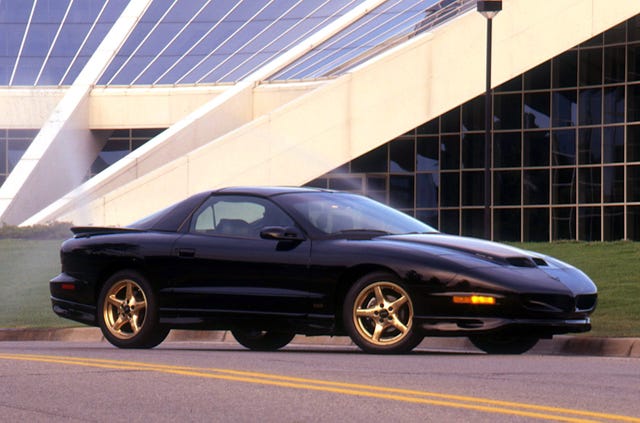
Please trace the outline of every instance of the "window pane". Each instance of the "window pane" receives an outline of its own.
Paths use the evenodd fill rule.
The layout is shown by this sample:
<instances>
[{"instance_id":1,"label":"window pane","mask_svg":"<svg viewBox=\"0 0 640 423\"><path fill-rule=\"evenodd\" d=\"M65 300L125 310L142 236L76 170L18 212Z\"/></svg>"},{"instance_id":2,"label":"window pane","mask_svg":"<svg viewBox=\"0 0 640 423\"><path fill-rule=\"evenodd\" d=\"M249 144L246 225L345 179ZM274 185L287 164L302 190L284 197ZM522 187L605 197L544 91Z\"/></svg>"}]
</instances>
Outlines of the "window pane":
<instances>
[{"instance_id":1,"label":"window pane","mask_svg":"<svg viewBox=\"0 0 640 423\"><path fill-rule=\"evenodd\" d=\"M640 81L640 45L629 45L627 54L628 60L628 70L627 77L629 82L636 81Z\"/></svg>"},{"instance_id":2,"label":"window pane","mask_svg":"<svg viewBox=\"0 0 640 423\"><path fill-rule=\"evenodd\" d=\"M552 240L576 240L576 209L572 207L570 208L556 208L552 209Z\"/></svg>"},{"instance_id":3,"label":"window pane","mask_svg":"<svg viewBox=\"0 0 640 423\"><path fill-rule=\"evenodd\" d=\"M549 137L549 132L545 131L536 131L534 132L525 132L523 142L523 164L525 167L532 166L530 167L539 166L549 166L549 147L550 142Z\"/></svg>"},{"instance_id":4,"label":"window pane","mask_svg":"<svg viewBox=\"0 0 640 423\"><path fill-rule=\"evenodd\" d=\"M461 235L465 236L476 237L483 237L484 233L484 210L462 210L462 231Z\"/></svg>"},{"instance_id":5,"label":"window pane","mask_svg":"<svg viewBox=\"0 0 640 423\"><path fill-rule=\"evenodd\" d=\"M597 48L593 49L587 49L579 51L580 63L580 77L579 81L581 86L598 85L602 84L602 72L603 50L602 48Z\"/></svg>"},{"instance_id":6,"label":"window pane","mask_svg":"<svg viewBox=\"0 0 640 423\"><path fill-rule=\"evenodd\" d=\"M379 172L387 172L387 161L388 163L387 153L388 145L384 145L379 147L352 161L351 166L352 172L356 173Z\"/></svg>"},{"instance_id":7,"label":"window pane","mask_svg":"<svg viewBox=\"0 0 640 423\"><path fill-rule=\"evenodd\" d=\"M553 204L574 204L576 201L576 168L568 168L566 169L552 169L552 200Z\"/></svg>"},{"instance_id":8,"label":"window pane","mask_svg":"<svg viewBox=\"0 0 640 423\"><path fill-rule=\"evenodd\" d=\"M627 128L627 161L630 162L640 161L640 125L628 125Z\"/></svg>"},{"instance_id":9,"label":"window pane","mask_svg":"<svg viewBox=\"0 0 640 423\"><path fill-rule=\"evenodd\" d=\"M439 182L437 173L421 173L416 175L416 207L421 208L437 208L438 204L438 198Z\"/></svg>"},{"instance_id":10,"label":"window pane","mask_svg":"<svg viewBox=\"0 0 640 423\"><path fill-rule=\"evenodd\" d=\"M640 241L640 206L629 206L627 209L627 239L634 241Z\"/></svg>"},{"instance_id":11,"label":"window pane","mask_svg":"<svg viewBox=\"0 0 640 423\"><path fill-rule=\"evenodd\" d=\"M512 132L510 133L498 133L494 134L494 150L493 155L494 167L521 167L521 136L520 132Z\"/></svg>"},{"instance_id":12,"label":"window pane","mask_svg":"<svg viewBox=\"0 0 640 423\"><path fill-rule=\"evenodd\" d=\"M616 87L605 88L604 93L604 123L620 123L624 122L624 113L625 101L624 94L625 90L623 86L618 86Z\"/></svg>"},{"instance_id":13,"label":"window pane","mask_svg":"<svg viewBox=\"0 0 640 423\"><path fill-rule=\"evenodd\" d=\"M359 193L359 194L363 193L363 180L361 176L354 176L352 177L344 175L346 176L342 176L329 178L328 183L330 189L345 191Z\"/></svg>"},{"instance_id":14,"label":"window pane","mask_svg":"<svg viewBox=\"0 0 640 423\"><path fill-rule=\"evenodd\" d=\"M624 45L619 47L609 47L605 49L604 58L605 61L604 66L604 84L615 83L625 83L625 60L626 54Z\"/></svg>"},{"instance_id":15,"label":"window pane","mask_svg":"<svg viewBox=\"0 0 640 423\"><path fill-rule=\"evenodd\" d=\"M627 121L630 122L640 121L640 85L628 85L627 112Z\"/></svg>"},{"instance_id":16,"label":"window pane","mask_svg":"<svg viewBox=\"0 0 640 423\"><path fill-rule=\"evenodd\" d=\"M459 136L455 135L442 136L441 155L442 169L460 169L460 141Z\"/></svg>"},{"instance_id":17,"label":"window pane","mask_svg":"<svg viewBox=\"0 0 640 423\"><path fill-rule=\"evenodd\" d=\"M627 202L640 202L640 165L636 165L632 166L627 166Z\"/></svg>"},{"instance_id":18,"label":"window pane","mask_svg":"<svg viewBox=\"0 0 640 423\"><path fill-rule=\"evenodd\" d=\"M417 142L417 171L435 171L439 170L439 141L437 137L418 137Z\"/></svg>"},{"instance_id":19,"label":"window pane","mask_svg":"<svg viewBox=\"0 0 640 423\"><path fill-rule=\"evenodd\" d=\"M624 126L615 126L613 127L604 127L603 152L603 162L605 163L624 162Z\"/></svg>"},{"instance_id":20,"label":"window pane","mask_svg":"<svg viewBox=\"0 0 640 423\"><path fill-rule=\"evenodd\" d=\"M520 235L520 223L521 209L498 209L494 211L494 239L505 241L519 242L521 238Z\"/></svg>"},{"instance_id":21,"label":"window pane","mask_svg":"<svg viewBox=\"0 0 640 423\"><path fill-rule=\"evenodd\" d=\"M579 95L579 123L582 125L591 125L600 124L602 120L602 88L594 88L592 89L580 90Z\"/></svg>"},{"instance_id":22,"label":"window pane","mask_svg":"<svg viewBox=\"0 0 640 423\"><path fill-rule=\"evenodd\" d=\"M577 87L577 50L570 50L560 55L553 59L553 88L562 88Z\"/></svg>"},{"instance_id":23,"label":"window pane","mask_svg":"<svg viewBox=\"0 0 640 423\"><path fill-rule=\"evenodd\" d=\"M624 22L608 30L604 34L604 39L605 45L609 44L624 43L626 40L626 22Z\"/></svg>"},{"instance_id":24,"label":"window pane","mask_svg":"<svg viewBox=\"0 0 640 423\"><path fill-rule=\"evenodd\" d=\"M555 127L576 126L577 122L578 109L577 104L577 94L576 90L570 90L566 91L554 91L552 96L553 102L552 125Z\"/></svg>"},{"instance_id":25,"label":"window pane","mask_svg":"<svg viewBox=\"0 0 640 423\"><path fill-rule=\"evenodd\" d=\"M519 75L495 88L495 91L498 92L521 91L522 89L522 75Z\"/></svg>"},{"instance_id":26,"label":"window pane","mask_svg":"<svg viewBox=\"0 0 640 423\"><path fill-rule=\"evenodd\" d=\"M603 201L607 203L613 203L624 202L624 166L608 166L603 168L603 185L602 189L603 193Z\"/></svg>"},{"instance_id":27,"label":"window pane","mask_svg":"<svg viewBox=\"0 0 640 423\"><path fill-rule=\"evenodd\" d=\"M484 172L462 172L462 184L461 188L462 206L480 206L484 204Z\"/></svg>"},{"instance_id":28,"label":"window pane","mask_svg":"<svg viewBox=\"0 0 640 423\"><path fill-rule=\"evenodd\" d=\"M551 119L550 106L550 94L547 92L536 92L534 93L525 93L524 100L524 129L549 128Z\"/></svg>"},{"instance_id":29,"label":"window pane","mask_svg":"<svg viewBox=\"0 0 640 423\"><path fill-rule=\"evenodd\" d=\"M441 173L441 189L440 193L441 205L443 207L455 207L459 206L459 192L460 188L459 173Z\"/></svg>"},{"instance_id":30,"label":"window pane","mask_svg":"<svg viewBox=\"0 0 640 423\"><path fill-rule=\"evenodd\" d=\"M524 76L524 90L532 90L549 89L551 82L551 61L547 61L525 73Z\"/></svg>"},{"instance_id":31,"label":"window pane","mask_svg":"<svg viewBox=\"0 0 640 423\"><path fill-rule=\"evenodd\" d=\"M435 210L421 210L416 212L416 218L421 221L429 225L434 228L438 228L438 212Z\"/></svg>"},{"instance_id":32,"label":"window pane","mask_svg":"<svg viewBox=\"0 0 640 423\"><path fill-rule=\"evenodd\" d=\"M436 118L416 128L417 130L417 135L432 135L430 134L437 135L439 132L439 118Z\"/></svg>"},{"instance_id":33,"label":"window pane","mask_svg":"<svg viewBox=\"0 0 640 423\"><path fill-rule=\"evenodd\" d=\"M578 172L579 176L579 204L600 203L601 189L601 168L597 167L595 168L580 168Z\"/></svg>"},{"instance_id":34,"label":"window pane","mask_svg":"<svg viewBox=\"0 0 640 423\"><path fill-rule=\"evenodd\" d=\"M579 130L579 140L578 144L579 152L579 164L597 164L601 163L601 132L600 128L584 128Z\"/></svg>"},{"instance_id":35,"label":"window pane","mask_svg":"<svg viewBox=\"0 0 640 423\"><path fill-rule=\"evenodd\" d=\"M494 172L494 205L520 205L521 194L520 190L521 184L521 178L520 171L501 171L497 172Z\"/></svg>"},{"instance_id":36,"label":"window pane","mask_svg":"<svg viewBox=\"0 0 640 423\"><path fill-rule=\"evenodd\" d=\"M523 242L549 242L549 208L537 208L535 209L523 209Z\"/></svg>"},{"instance_id":37,"label":"window pane","mask_svg":"<svg viewBox=\"0 0 640 423\"><path fill-rule=\"evenodd\" d=\"M579 240L586 241L601 241L601 236L600 232L601 226L600 207L583 207L579 209Z\"/></svg>"},{"instance_id":38,"label":"window pane","mask_svg":"<svg viewBox=\"0 0 640 423\"><path fill-rule=\"evenodd\" d=\"M460 107L457 107L444 114L441 118L441 132L447 133L460 132Z\"/></svg>"},{"instance_id":39,"label":"window pane","mask_svg":"<svg viewBox=\"0 0 640 423\"><path fill-rule=\"evenodd\" d=\"M523 202L525 205L544 204L549 204L549 170L525 170L523 173Z\"/></svg>"},{"instance_id":40,"label":"window pane","mask_svg":"<svg viewBox=\"0 0 640 423\"><path fill-rule=\"evenodd\" d=\"M552 165L556 166L573 165L576 163L576 131L574 130L553 131L552 160Z\"/></svg>"},{"instance_id":41,"label":"window pane","mask_svg":"<svg viewBox=\"0 0 640 423\"><path fill-rule=\"evenodd\" d=\"M462 106L462 131L467 131L484 130L485 108L485 99L484 95L481 95L470 101L469 101Z\"/></svg>"},{"instance_id":42,"label":"window pane","mask_svg":"<svg viewBox=\"0 0 640 423\"><path fill-rule=\"evenodd\" d=\"M521 94L503 94L494 96L494 129L520 129L522 126L521 122L522 114L522 98Z\"/></svg>"},{"instance_id":43,"label":"window pane","mask_svg":"<svg viewBox=\"0 0 640 423\"><path fill-rule=\"evenodd\" d=\"M398 209L414 209L415 206L414 201L414 176L412 175L403 176L391 175L389 178L390 191L389 189L389 201L391 206Z\"/></svg>"},{"instance_id":44,"label":"window pane","mask_svg":"<svg viewBox=\"0 0 640 423\"><path fill-rule=\"evenodd\" d=\"M477 168L484 168L484 158L485 154L484 150L485 142L485 134L463 134L462 145L462 168L466 169Z\"/></svg>"},{"instance_id":45,"label":"window pane","mask_svg":"<svg viewBox=\"0 0 640 423\"><path fill-rule=\"evenodd\" d=\"M603 241L614 241L624 239L624 207L605 207L603 214Z\"/></svg>"},{"instance_id":46,"label":"window pane","mask_svg":"<svg viewBox=\"0 0 640 423\"><path fill-rule=\"evenodd\" d=\"M440 213L440 231L448 234L459 235L459 210L442 210Z\"/></svg>"},{"instance_id":47,"label":"window pane","mask_svg":"<svg viewBox=\"0 0 640 423\"><path fill-rule=\"evenodd\" d=\"M390 143L390 172L413 172L415 168L415 145L414 140L397 140Z\"/></svg>"}]
</instances>

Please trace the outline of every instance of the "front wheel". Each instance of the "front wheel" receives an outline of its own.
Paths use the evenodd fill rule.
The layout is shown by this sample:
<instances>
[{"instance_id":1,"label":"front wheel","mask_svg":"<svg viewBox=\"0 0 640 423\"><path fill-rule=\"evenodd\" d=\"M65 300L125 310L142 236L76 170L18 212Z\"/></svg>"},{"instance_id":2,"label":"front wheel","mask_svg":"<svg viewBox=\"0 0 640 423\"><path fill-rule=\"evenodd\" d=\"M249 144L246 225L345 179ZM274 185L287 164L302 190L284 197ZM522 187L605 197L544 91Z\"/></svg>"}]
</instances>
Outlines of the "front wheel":
<instances>
[{"instance_id":1,"label":"front wheel","mask_svg":"<svg viewBox=\"0 0 640 423\"><path fill-rule=\"evenodd\" d=\"M496 334L494 335L478 335L470 336L469 339L474 346L483 351L489 354L522 354L528 351L536 345L539 339L534 337L532 337L501 335Z\"/></svg>"},{"instance_id":2,"label":"front wheel","mask_svg":"<svg viewBox=\"0 0 640 423\"><path fill-rule=\"evenodd\" d=\"M251 350L258 351L275 351L289 344L294 337L295 333L286 331L282 332L274 331L266 331L247 329L238 329L240 328L230 331L239 344Z\"/></svg>"},{"instance_id":3,"label":"front wheel","mask_svg":"<svg viewBox=\"0 0 640 423\"><path fill-rule=\"evenodd\" d=\"M412 350L422 341L423 336L416 331L413 322L414 313L412 298L392 274L377 272L363 277L356 282L347 293L343 308L344 325L350 337L363 351L371 353L388 354L404 353Z\"/></svg>"},{"instance_id":4,"label":"front wheel","mask_svg":"<svg viewBox=\"0 0 640 423\"><path fill-rule=\"evenodd\" d=\"M105 338L112 344L120 348L152 348L161 343L169 333L169 329L159 325L158 306L156 296L147 280L141 275L134 271L120 271L109 278L102 288L98 304L98 323Z\"/></svg>"}]
</instances>

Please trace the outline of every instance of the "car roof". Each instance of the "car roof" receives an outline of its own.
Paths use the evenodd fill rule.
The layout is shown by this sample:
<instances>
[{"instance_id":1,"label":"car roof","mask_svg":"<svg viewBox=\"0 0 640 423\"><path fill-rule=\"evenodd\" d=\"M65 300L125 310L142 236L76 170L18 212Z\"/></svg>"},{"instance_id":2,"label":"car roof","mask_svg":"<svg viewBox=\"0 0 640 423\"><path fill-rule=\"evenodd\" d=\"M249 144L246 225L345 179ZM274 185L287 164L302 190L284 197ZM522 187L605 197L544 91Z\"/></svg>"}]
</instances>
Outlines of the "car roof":
<instances>
[{"instance_id":1,"label":"car roof","mask_svg":"<svg viewBox=\"0 0 640 423\"><path fill-rule=\"evenodd\" d=\"M309 187L266 186L241 186L239 187L227 187L212 191L211 193L244 194L268 197L284 194L297 193L326 192L335 192L331 190Z\"/></svg>"}]
</instances>

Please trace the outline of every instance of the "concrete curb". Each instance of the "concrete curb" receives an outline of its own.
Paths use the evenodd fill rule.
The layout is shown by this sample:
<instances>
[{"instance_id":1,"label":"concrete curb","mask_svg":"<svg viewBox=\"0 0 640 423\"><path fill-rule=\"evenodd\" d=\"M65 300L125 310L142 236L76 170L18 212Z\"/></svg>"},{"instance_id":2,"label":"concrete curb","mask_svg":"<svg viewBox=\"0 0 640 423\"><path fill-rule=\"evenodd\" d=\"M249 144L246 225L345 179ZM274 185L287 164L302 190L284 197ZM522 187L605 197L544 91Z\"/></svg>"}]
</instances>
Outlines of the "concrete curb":
<instances>
[{"instance_id":1,"label":"concrete curb","mask_svg":"<svg viewBox=\"0 0 640 423\"><path fill-rule=\"evenodd\" d=\"M626 357L640 358L640 338L600 338L584 336L557 336L550 340L542 340L531 350L532 354ZM53 341L76 342L106 342L98 328L86 327L82 328L18 329L0 329L0 341ZM232 335L225 331L198 331L172 330L169 336L165 342L213 342L236 343ZM459 352L479 352L466 338L442 338L428 337L420 345L418 349ZM354 346L349 337L338 337L320 336L314 337L296 336L291 345L307 345Z\"/></svg>"}]
</instances>

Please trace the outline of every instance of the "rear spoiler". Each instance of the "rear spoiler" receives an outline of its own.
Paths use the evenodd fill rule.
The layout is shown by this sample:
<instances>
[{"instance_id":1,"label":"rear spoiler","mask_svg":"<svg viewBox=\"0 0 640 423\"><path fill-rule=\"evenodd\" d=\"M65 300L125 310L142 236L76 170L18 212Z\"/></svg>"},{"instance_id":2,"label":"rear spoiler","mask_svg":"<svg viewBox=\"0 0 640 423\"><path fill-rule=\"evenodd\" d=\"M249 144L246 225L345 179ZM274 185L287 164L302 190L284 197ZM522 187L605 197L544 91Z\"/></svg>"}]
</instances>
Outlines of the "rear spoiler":
<instances>
[{"instance_id":1,"label":"rear spoiler","mask_svg":"<svg viewBox=\"0 0 640 423\"><path fill-rule=\"evenodd\" d=\"M87 237L95 235L109 234L122 233L129 233L144 232L144 230L131 228L107 227L99 227L79 226L70 228L73 234L77 237Z\"/></svg>"}]
</instances>

